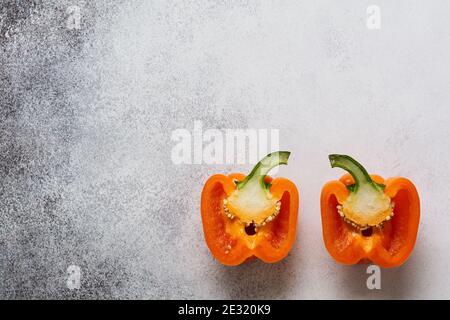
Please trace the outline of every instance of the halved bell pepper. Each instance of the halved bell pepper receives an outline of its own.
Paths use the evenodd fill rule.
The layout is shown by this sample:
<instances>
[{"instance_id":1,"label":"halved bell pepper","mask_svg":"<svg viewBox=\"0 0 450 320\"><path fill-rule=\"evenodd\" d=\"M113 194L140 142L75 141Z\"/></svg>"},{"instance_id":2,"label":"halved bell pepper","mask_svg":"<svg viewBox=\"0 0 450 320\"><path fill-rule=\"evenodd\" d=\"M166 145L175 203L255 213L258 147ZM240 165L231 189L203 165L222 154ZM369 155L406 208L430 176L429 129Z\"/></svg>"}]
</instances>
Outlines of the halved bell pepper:
<instances>
[{"instance_id":1,"label":"halved bell pepper","mask_svg":"<svg viewBox=\"0 0 450 320\"><path fill-rule=\"evenodd\" d=\"M331 167L339 167L349 172L338 181L330 181L323 187L321 195L321 211L324 243L329 253L337 261L347 265L370 261L382 267L395 267L404 263L410 255L414 247L418 230L420 214L420 201L416 188L410 180L400 177L390 178L386 180L377 175L369 175L362 165L347 155L339 155L334 154L329 156Z\"/></svg>"},{"instance_id":2,"label":"halved bell pepper","mask_svg":"<svg viewBox=\"0 0 450 320\"><path fill-rule=\"evenodd\" d=\"M227 176L220 174L213 175L207 181L204 186L201 197L201 213L205 240L213 256L223 264L232 266L240 264L254 256L268 263L276 262L284 258L292 248L296 234L299 197L296 186L290 180L283 178L272 179L267 175L270 170L278 165L287 164L290 152L279 151L268 155L257 164L248 176L241 174L231 174Z\"/></svg>"}]
</instances>

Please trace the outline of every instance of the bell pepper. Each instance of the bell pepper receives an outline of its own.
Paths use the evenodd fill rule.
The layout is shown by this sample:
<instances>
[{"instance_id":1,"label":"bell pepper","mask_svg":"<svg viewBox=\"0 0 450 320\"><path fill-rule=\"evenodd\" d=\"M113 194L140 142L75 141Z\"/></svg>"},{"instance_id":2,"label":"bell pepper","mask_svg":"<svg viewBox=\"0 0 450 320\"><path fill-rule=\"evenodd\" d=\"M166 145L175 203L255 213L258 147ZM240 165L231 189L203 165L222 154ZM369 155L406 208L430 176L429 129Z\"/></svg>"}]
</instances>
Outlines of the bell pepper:
<instances>
[{"instance_id":1,"label":"bell pepper","mask_svg":"<svg viewBox=\"0 0 450 320\"><path fill-rule=\"evenodd\" d=\"M414 247L418 230L420 214L420 202L418 193L413 183L408 179L401 177L396 177L385 180L377 175L369 175L364 167L350 156L333 154L329 156L331 167L340 167L348 172L338 181L330 181L323 187L321 195L321 212L324 242L329 253L338 262L349 265L371 261L379 266L387 268L399 266L407 260Z\"/></svg>"},{"instance_id":2,"label":"bell pepper","mask_svg":"<svg viewBox=\"0 0 450 320\"><path fill-rule=\"evenodd\" d=\"M201 213L205 240L213 256L222 264L231 266L238 265L250 258L256 257L268 263L276 262L286 257L294 242L296 234L299 197L296 186L290 180L283 178L273 179L267 175L272 168L287 163L291 152L279 151L268 155L258 162L249 175L237 174L224 175L218 174L211 176L204 185L201 197Z\"/></svg>"}]
</instances>

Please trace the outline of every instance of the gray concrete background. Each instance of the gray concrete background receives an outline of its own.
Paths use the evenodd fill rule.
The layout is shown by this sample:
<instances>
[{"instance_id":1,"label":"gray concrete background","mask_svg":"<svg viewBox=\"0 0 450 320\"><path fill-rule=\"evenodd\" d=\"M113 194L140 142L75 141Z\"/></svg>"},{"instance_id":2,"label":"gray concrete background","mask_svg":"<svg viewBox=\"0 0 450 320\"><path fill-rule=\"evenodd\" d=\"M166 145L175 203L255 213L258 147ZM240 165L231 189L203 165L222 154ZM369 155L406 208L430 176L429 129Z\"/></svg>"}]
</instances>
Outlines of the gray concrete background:
<instances>
[{"instance_id":1,"label":"gray concrete background","mask_svg":"<svg viewBox=\"0 0 450 320\"><path fill-rule=\"evenodd\" d=\"M0 298L273 298L277 299L330 298L360 299L395 298L450 298L449 210L450 36L450 1L435 1L161 1L80 1L76 0L26 1L0 0ZM278 174L296 181L302 195L297 242L288 258L274 266L255 261L233 268L222 266L212 259L203 240L198 200L204 181L214 172L249 171L250 165L176 165L171 162L171 132L176 128L192 129L195 120L202 120L205 128L279 128L281 148L293 151L289 166L283 167ZM352 154L371 170L385 176L404 175L415 182L422 199L422 217L417 245L409 261L399 268L382 271L382 290L367 290L365 266L346 267L334 263L322 244L319 197L323 182L341 176L341 170L328 168L327 154L336 152ZM381 30L366 29L366 8L373 3L381 8ZM80 290L68 290L66 268L76 264L82 271ZM81 29L69 30L66 26L68 6L77 4L81 10Z\"/></svg>"}]
</instances>

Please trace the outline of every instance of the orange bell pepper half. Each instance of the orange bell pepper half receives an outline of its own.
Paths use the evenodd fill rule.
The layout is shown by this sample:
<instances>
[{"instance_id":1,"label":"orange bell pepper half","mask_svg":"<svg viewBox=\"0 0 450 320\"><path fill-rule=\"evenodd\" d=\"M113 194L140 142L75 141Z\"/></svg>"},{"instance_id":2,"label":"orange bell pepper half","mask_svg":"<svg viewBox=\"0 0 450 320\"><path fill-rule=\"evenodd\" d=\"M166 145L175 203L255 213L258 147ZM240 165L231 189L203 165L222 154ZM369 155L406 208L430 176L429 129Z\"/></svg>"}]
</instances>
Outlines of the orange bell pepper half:
<instances>
[{"instance_id":1,"label":"orange bell pepper half","mask_svg":"<svg viewBox=\"0 0 450 320\"><path fill-rule=\"evenodd\" d=\"M222 264L231 266L238 265L254 256L268 263L276 262L286 257L293 245L296 235L299 196L296 186L290 180L283 178L273 179L267 176L268 172L276 166L287 163L290 152L279 151L268 155L257 164L248 176L241 174L231 174L227 176L220 174L213 175L207 181L204 186L201 197L201 213L205 240L213 256Z\"/></svg>"},{"instance_id":2,"label":"orange bell pepper half","mask_svg":"<svg viewBox=\"0 0 450 320\"><path fill-rule=\"evenodd\" d=\"M394 267L402 265L409 257L414 247L418 230L420 214L420 201L416 188L410 180L400 177L390 178L386 180L377 175L369 175L363 166L349 156L343 155L329 155L331 167L339 167L349 172L338 181L330 181L323 187L321 195L321 211L324 243L329 253L338 262L350 265L370 261L382 267Z\"/></svg>"}]
</instances>

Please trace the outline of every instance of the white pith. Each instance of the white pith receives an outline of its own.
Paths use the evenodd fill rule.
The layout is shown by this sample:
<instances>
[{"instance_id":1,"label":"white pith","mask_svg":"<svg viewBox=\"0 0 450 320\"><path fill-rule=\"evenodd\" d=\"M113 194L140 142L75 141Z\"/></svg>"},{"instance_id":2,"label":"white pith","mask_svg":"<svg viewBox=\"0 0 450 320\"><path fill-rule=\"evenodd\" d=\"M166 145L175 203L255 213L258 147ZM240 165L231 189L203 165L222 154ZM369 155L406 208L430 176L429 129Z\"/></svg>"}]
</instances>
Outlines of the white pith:
<instances>
[{"instance_id":1,"label":"white pith","mask_svg":"<svg viewBox=\"0 0 450 320\"><path fill-rule=\"evenodd\" d=\"M224 206L225 214L231 219L238 218L239 221L247 225L253 223L256 227L265 225L269 222L273 221L279 213L281 208L281 202L258 184L255 183L246 185L245 189L241 190L237 189L226 199L224 199Z\"/></svg>"},{"instance_id":2,"label":"white pith","mask_svg":"<svg viewBox=\"0 0 450 320\"><path fill-rule=\"evenodd\" d=\"M394 215L394 204L389 197L370 186L363 186L355 193L351 193L343 204L336 206L341 217L343 217L345 221L351 224L355 227L363 230L372 227L381 227L385 221L390 220Z\"/></svg>"}]
</instances>

